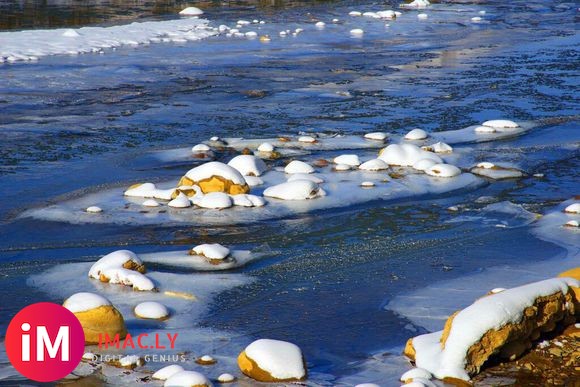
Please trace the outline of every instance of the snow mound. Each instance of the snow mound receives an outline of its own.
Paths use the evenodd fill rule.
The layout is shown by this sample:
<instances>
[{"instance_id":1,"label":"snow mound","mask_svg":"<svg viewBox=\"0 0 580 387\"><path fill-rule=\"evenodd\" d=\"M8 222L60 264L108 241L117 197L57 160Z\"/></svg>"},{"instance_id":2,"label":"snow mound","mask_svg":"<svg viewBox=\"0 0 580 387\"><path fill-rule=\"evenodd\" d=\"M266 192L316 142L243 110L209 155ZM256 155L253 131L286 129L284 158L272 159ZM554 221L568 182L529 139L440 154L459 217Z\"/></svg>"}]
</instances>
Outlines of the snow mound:
<instances>
[{"instance_id":1,"label":"snow mound","mask_svg":"<svg viewBox=\"0 0 580 387\"><path fill-rule=\"evenodd\" d=\"M217 176L232 182L233 184L242 185L247 184L242 174L236 169L229 165L215 161L205 163L190 170L184 176L194 182L198 182L211 179L212 177Z\"/></svg>"},{"instance_id":2,"label":"snow mound","mask_svg":"<svg viewBox=\"0 0 580 387\"><path fill-rule=\"evenodd\" d=\"M461 170L457 167L453 165L447 164L436 164L425 170L425 173L431 176L434 176L448 178L459 176L461 174Z\"/></svg>"},{"instance_id":3,"label":"snow mound","mask_svg":"<svg viewBox=\"0 0 580 387\"><path fill-rule=\"evenodd\" d=\"M171 200L168 204L169 207L176 208L186 208L191 206L192 204L188 196L183 193L184 192L179 192L179 193L175 199Z\"/></svg>"},{"instance_id":4,"label":"snow mound","mask_svg":"<svg viewBox=\"0 0 580 387\"><path fill-rule=\"evenodd\" d=\"M359 169L367 171L376 171L385 170L389 168L389 166L384 160L380 159L376 158L378 159L374 159L367 161L359 166Z\"/></svg>"},{"instance_id":5,"label":"snow mound","mask_svg":"<svg viewBox=\"0 0 580 387\"><path fill-rule=\"evenodd\" d=\"M412 167L417 170L421 171L425 171L438 163L431 159L422 159L414 163Z\"/></svg>"},{"instance_id":6,"label":"snow mound","mask_svg":"<svg viewBox=\"0 0 580 387\"><path fill-rule=\"evenodd\" d=\"M157 302L149 301L147 302L143 302L137 305L134 310L135 315L140 318L147 319L164 319L169 316L169 312L167 308L162 304Z\"/></svg>"},{"instance_id":7,"label":"snow mound","mask_svg":"<svg viewBox=\"0 0 580 387\"><path fill-rule=\"evenodd\" d=\"M154 198L164 200L171 200L174 193L175 193L175 189L158 189L155 184L151 183L145 183L141 184L136 184L130 187L124 192L124 196L132 197L149 198Z\"/></svg>"},{"instance_id":8,"label":"snow mound","mask_svg":"<svg viewBox=\"0 0 580 387\"><path fill-rule=\"evenodd\" d=\"M203 14L204 12L200 9L196 7L188 7L179 12L180 15L187 16L198 16Z\"/></svg>"},{"instance_id":9,"label":"snow mound","mask_svg":"<svg viewBox=\"0 0 580 387\"><path fill-rule=\"evenodd\" d=\"M486 121L481 125L488 127L499 129L509 129L518 128L519 126L518 124L513 121L509 120L501 119L497 119L495 120L490 120Z\"/></svg>"},{"instance_id":10,"label":"snow mound","mask_svg":"<svg viewBox=\"0 0 580 387\"><path fill-rule=\"evenodd\" d=\"M85 27L74 30L65 28L46 30L31 30L0 32L0 62L32 61L42 57L53 55L74 55L88 53L101 52L106 49L124 46L135 46L164 41L175 42L194 41L206 38L218 33L208 26L206 20L188 18L187 19L160 21L138 22L124 25L107 27Z\"/></svg>"},{"instance_id":11,"label":"snow mound","mask_svg":"<svg viewBox=\"0 0 580 387\"><path fill-rule=\"evenodd\" d=\"M184 371L183 367L179 365L174 364L165 367L155 372L152 376L153 379L162 380L166 380L177 373L180 372Z\"/></svg>"},{"instance_id":12,"label":"snow mound","mask_svg":"<svg viewBox=\"0 0 580 387\"><path fill-rule=\"evenodd\" d=\"M194 371L182 371L174 374L166 380L163 386L166 387L209 387L213 386L211 382L202 374Z\"/></svg>"},{"instance_id":13,"label":"snow mound","mask_svg":"<svg viewBox=\"0 0 580 387\"><path fill-rule=\"evenodd\" d=\"M315 171L313 167L310 165L302 161L298 160L293 160L285 167L284 171L288 174L302 173L307 174L313 173Z\"/></svg>"},{"instance_id":14,"label":"snow mound","mask_svg":"<svg viewBox=\"0 0 580 387\"><path fill-rule=\"evenodd\" d=\"M325 191L314 182L309 180L294 180L294 181L283 183L268 188L263 192L264 196L285 200L302 200L318 198L326 195Z\"/></svg>"},{"instance_id":15,"label":"snow mound","mask_svg":"<svg viewBox=\"0 0 580 387\"><path fill-rule=\"evenodd\" d=\"M290 175L287 179L288 183L289 182L297 180L309 180L314 182L318 184L324 183L324 179L321 178L313 174L298 173Z\"/></svg>"},{"instance_id":16,"label":"snow mound","mask_svg":"<svg viewBox=\"0 0 580 387\"><path fill-rule=\"evenodd\" d=\"M353 167L359 166L361 163L360 159L359 159L358 155L352 154L344 154L346 155L341 155L334 158L333 162L336 164L344 164Z\"/></svg>"},{"instance_id":17,"label":"snow mound","mask_svg":"<svg viewBox=\"0 0 580 387\"><path fill-rule=\"evenodd\" d=\"M427 132L421 129L415 128L417 129L413 129L407 133L404 137L407 140L422 140L427 138L428 136Z\"/></svg>"},{"instance_id":18,"label":"snow mound","mask_svg":"<svg viewBox=\"0 0 580 387\"><path fill-rule=\"evenodd\" d=\"M99 213L103 212L102 208L101 208L97 206L90 206L84 210L88 213Z\"/></svg>"},{"instance_id":19,"label":"snow mound","mask_svg":"<svg viewBox=\"0 0 580 387\"><path fill-rule=\"evenodd\" d=\"M250 377L260 381L270 382L275 381L298 381L306 378L306 371L302 352L299 347L291 343L277 340L265 339L261 339L255 341L246 347L238 359L241 370ZM254 373L252 367L248 367L248 359L252 361L262 371L270 375L271 379L268 379Z\"/></svg>"},{"instance_id":20,"label":"snow mound","mask_svg":"<svg viewBox=\"0 0 580 387\"><path fill-rule=\"evenodd\" d=\"M211 192L204 195L194 196L191 200L195 205L202 208L211 209L223 209L227 208L232 207L234 203L231 196L225 193L221 192Z\"/></svg>"},{"instance_id":21,"label":"snow mound","mask_svg":"<svg viewBox=\"0 0 580 387\"><path fill-rule=\"evenodd\" d=\"M487 177L496 180L515 178L519 178L525 176L524 172L518 169L514 168L501 166L488 162L481 162L471 169L470 172L478 175Z\"/></svg>"},{"instance_id":22,"label":"snow mound","mask_svg":"<svg viewBox=\"0 0 580 387\"><path fill-rule=\"evenodd\" d=\"M406 4L400 4L400 7L403 8L416 9L420 9L425 8L430 5L430 2L427 0L415 0L410 3Z\"/></svg>"},{"instance_id":23,"label":"snow mound","mask_svg":"<svg viewBox=\"0 0 580 387\"><path fill-rule=\"evenodd\" d=\"M220 244L214 243L216 244L203 244L196 246L191 250L190 254L194 255L194 254L203 256L210 259L217 259L221 260L225 258L230 255L230 249Z\"/></svg>"},{"instance_id":24,"label":"snow mound","mask_svg":"<svg viewBox=\"0 0 580 387\"><path fill-rule=\"evenodd\" d=\"M437 163L443 163L442 159L437 155L431 152L426 151L413 144L391 144L379 152L379 158L390 165L407 166L412 166L419 161L425 159L431 160Z\"/></svg>"},{"instance_id":25,"label":"snow mound","mask_svg":"<svg viewBox=\"0 0 580 387\"><path fill-rule=\"evenodd\" d=\"M366 133L364 136L365 139L373 140L378 141L384 141L386 140L388 136L387 133L383 132L373 132L371 133Z\"/></svg>"},{"instance_id":26,"label":"snow mound","mask_svg":"<svg viewBox=\"0 0 580 387\"><path fill-rule=\"evenodd\" d=\"M266 202L264 198L259 196L248 194L240 194L238 195L231 195L231 198L235 206L248 207L260 207L265 206Z\"/></svg>"},{"instance_id":27,"label":"snow mound","mask_svg":"<svg viewBox=\"0 0 580 387\"><path fill-rule=\"evenodd\" d=\"M101 273L109 269L118 268L123 268L138 271L144 274L145 270L145 267L143 263L136 254L128 250L118 250L104 256L92 265L88 274L90 278L100 279Z\"/></svg>"},{"instance_id":28,"label":"snow mound","mask_svg":"<svg viewBox=\"0 0 580 387\"><path fill-rule=\"evenodd\" d=\"M436 153L452 153L453 149L451 146L443 142L437 142L431 146L432 151Z\"/></svg>"},{"instance_id":29,"label":"snow mound","mask_svg":"<svg viewBox=\"0 0 580 387\"><path fill-rule=\"evenodd\" d=\"M573 214L580 214L580 203L574 203L569 205L564 209L565 214L566 213Z\"/></svg>"},{"instance_id":30,"label":"snow mound","mask_svg":"<svg viewBox=\"0 0 580 387\"><path fill-rule=\"evenodd\" d=\"M275 148L273 145L267 142L265 142L261 144L257 147L258 152L269 153L274 152Z\"/></svg>"},{"instance_id":31,"label":"snow mound","mask_svg":"<svg viewBox=\"0 0 580 387\"><path fill-rule=\"evenodd\" d=\"M261 159L255 156L251 155L239 155L230 160L231 161L227 164L240 172L244 176L261 176L267 169L265 162Z\"/></svg>"},{"instance_id":32,"label":"snow mound","mask_svg":"<svg viewBox=\"0 0 580 387\"><path fill-rule=\"evenodd\" d=\"M111 302L104 297L97 294L86 292L79 292L67 298L63 304L64 307L74 313L82 312L90 310L95 309L101 306L110 306Z\"/></svg>"}]
</instances>

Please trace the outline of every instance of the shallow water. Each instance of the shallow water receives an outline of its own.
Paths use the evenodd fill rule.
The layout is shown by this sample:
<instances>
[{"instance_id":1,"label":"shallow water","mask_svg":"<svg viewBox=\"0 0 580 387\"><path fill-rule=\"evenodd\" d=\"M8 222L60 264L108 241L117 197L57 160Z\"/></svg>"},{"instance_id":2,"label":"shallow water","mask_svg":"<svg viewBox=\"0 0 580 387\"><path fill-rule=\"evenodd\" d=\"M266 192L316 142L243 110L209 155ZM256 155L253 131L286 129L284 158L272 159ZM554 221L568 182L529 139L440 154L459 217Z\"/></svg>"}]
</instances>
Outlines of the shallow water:
<instances>
[{"instance_id":1,"label":"shallow water","mask_svg":"<svg viewBox=\"0 0 580 387\"><path fill-rule=\"evenodd\" d=\"M499 265L520 265L566 255L564 248L533 236L528 218L482 210L488 203L479 197L522 204L528 211L542 213L578 193L579 141L578 58L577 9L573 3L538 0L524 3L440 3L427 10L430 19L418 21L413 10L385 28L385 22L345 16L352 8L364 11L385 8L375 3L292 3L290 7L263 7L245 2L232 7L212 6L206 16L214 26L242 19L263 19L268 23L250 28L273 36L270 43L221 36L183 44L164 43L106 51L102 54L42 57L37 63L0 64L0 246L1 332L11 316L26 304L42 300L63 301L26 284L28 276L68 262L89 261L116 249L127 248L139 253L183 249L199 243L216 242L241 248L269 247L272 255L235 271L254 277L256 282L221 293L199 324L235 333L247 340L260 337L287 339L303 347L317 383L358 372L354 363L383 350L396 355L407 338L426 330L385 307L395 296L423 288L429 283L460 278ZM246 225L225 226L76 224L18 217L23 211L110 187L125 187L136 181L177 179L189 168L190 162L160 163L150 152L191 146L212 136L257 138L306 131L354 134L380 130L402 134L414 126L433 131L457 129L497 117L535 121L540 128L518 138L470 147L475 162L490 155L546 177L494 182L482 188L454 195L396 202L372 202L350 207ZM54 7L63 20L54 24L24 20L18 25L6 21L19 10L2 15L3 27L49 27L122 22L119 18L156 15L161 19L170 18L165 9L158 11L143 2L121 13L112 2L105 12L82 11L78 19L68 15L64 5ZM306 31L296 37L278 38L279 30L300 27ZM350 38L348 30L359 27L366 29L363 39ZM445 209L460 203L468 207L459 216ZM320 18L328 23L324 30L315 29L312 22ZM485 23L469 22L483 9ZM179 8L179 2L163 2L163 7ZM396 381L376 379L384 385L396 385ZM336 16L342 23L329 23Z\"/></svg>"}]
</instances>

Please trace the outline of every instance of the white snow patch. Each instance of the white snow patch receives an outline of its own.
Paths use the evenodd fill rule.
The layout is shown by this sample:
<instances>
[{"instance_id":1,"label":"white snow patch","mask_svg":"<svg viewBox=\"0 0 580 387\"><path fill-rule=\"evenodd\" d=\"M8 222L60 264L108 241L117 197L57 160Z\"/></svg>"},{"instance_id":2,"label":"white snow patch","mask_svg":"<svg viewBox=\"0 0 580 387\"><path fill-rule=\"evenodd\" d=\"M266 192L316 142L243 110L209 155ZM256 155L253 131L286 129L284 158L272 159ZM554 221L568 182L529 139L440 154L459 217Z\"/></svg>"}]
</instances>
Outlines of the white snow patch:
<instances>
[{"instance_id":1,"label":"white snow patch","mask_svg":"<svg viewBox=\"0 0 580 387\"><path fill-rule=\"evenodd\" d=\"M102 208L101 208L97 206L91 206L87 208L86 207L86 212L89 213L99 213L103 212Z\"/></svg>"},{"instance_id":2,"label":"white snow patch","mask_svg":"<svg viewBox=\"0 0 580 387\"><path fill-rule=\"evenodd\" d=\"M277 340L265 339L261 339L255 341L245 348L245 352L248 358L252 359L261 369L267 372L277 379L290 379L294 378L299 379L303 378L307 374L304 368L302 352L299 347L291 343Z\"/></svg>"},{"instance_id":3,"label":"white snow patch","mask_svg":"<svg viewBox=\"0 0 580 387\"><path fill-rule=\"evenodd\" d=\"M306 143L313 143L317 142L317 139L315 137L306 135L307 136L300 136L298 139L299 142Z\"/></svg>"},{"instance_id":4,"label":"white snow patch","mask_svg":"<svg viewBox=\"0 0 580 387\"><path fill-rule=\"evenodd\" d=\"M257 149L260 152L266 153L270 153L274 151L275 149L275 148L271 143L265 142L261 144L260 144Z\"/></svg>"},{"instance_id":5,"label":"white snow patch","mask_svg":"<svg viewBox=\"0 0 580 387\"><path fill-rule=\"evenodd\" d=\"M484 126L501 129L510 128L518 128L519 126L516 122L509 120L501 119L497 119L495 120L491 120L485 121L482 125Z\"/></svg>"},{"instance_id":6,"label":"white snow patch","mask_svg":"<svg viewBox=\"0 0 580 387\"><path fill-rule=\"evenodd\" d=\"M366 133L364 136L364 138L371 140L380 141L384 141L386 140L388 136L387 133L383 132L373 132L371 133Z\"/></svg>"},{"instance_id":7,"label":"white snow patch","mask_svg":"<svg viewBox=\"0 0 580 387\"><path fill-rule=\"evenodd\" d=\"M364 34L364 30L360 29L351 29L350 32L351 35L357 37L363 36Z\"/></svg>"},{"instance_id":8,"label":"white snow patch","mask_svg":"<svg viewBox=\"0 0 580 387\"><path fill-rule=\"evenodd\" d=\"M406 4L400 4L400 7L403 8L420 9L425 8L430 5L430 2L427 0L415 0L410 3Z\"/></svg>"},{"instance_id":9,"label":"white snow patch","mask_svg":"<svg viewBox=\"0 0 580 387\"><path fill-rule=\"evenodd\" d=\"M64 307L74 313L88 311L103 306L107 306L111 305L111 302L103 296L94 293L84 292L80 292L74 294L65 300L63 304Z\"/></svg>"}]
</instances>

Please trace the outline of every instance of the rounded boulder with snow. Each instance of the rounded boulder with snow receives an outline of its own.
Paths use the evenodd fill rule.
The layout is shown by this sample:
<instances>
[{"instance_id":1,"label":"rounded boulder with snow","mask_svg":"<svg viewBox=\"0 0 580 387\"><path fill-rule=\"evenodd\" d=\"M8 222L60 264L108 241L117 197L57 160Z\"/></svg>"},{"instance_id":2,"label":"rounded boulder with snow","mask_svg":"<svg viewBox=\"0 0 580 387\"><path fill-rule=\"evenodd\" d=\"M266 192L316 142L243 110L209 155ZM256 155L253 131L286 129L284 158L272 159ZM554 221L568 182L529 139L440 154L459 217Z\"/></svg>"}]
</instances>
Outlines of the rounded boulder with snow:
<instances>
[{"instance_id":1,"label":"rounded boulder with snow","mask_svg":"<svg viewBox=\"0 0 580 387\"><path fill-rule=\"evenodd\" d=\"M162 304L155 302L149 301L151 302L143 302L139 304L134 308L134 312L136 316L143 319L147 319L164 320L169 317L169 312L167 308Z\"/></svg>"},{"instance_id":2,"label":"rounded boulder with snow","mask_svg":"<svg viewBox=\"0 0 580 387\"><path fill-rule=\"evenodd\" d=\"M305 365L305 360L299 347L291 343L277 340L261 339L250 344L238 357L238 364L242 372L247 376L255 380L262 382L293 382L302 381L307 378L307 371Z\"/></svg>"},{"instance_id":3,"label":"rounded boulder with snow","mask_svg":"<svg viewBox=\"0 0 580 387\"><path fill-rule=\"evenodd\" d=\"M302 161L298 160L294 160L287 164L284 170L286 174L291 174L300 173L309 174L315 172L314 168L310 165Z\"/></svg>"},{"instance_id":4,"label":"rounded boulder with snow","mask_svg":"<svg viewBox=\"0 0 580 387\"><path fill-rule=\"evenodd\" d=\"M417 129L413 129L407 133L404 137L407 140L422 140L427 138L428 136L427 132L421 129L415 128Z\"/></svg>"},{"instance_id":5,"label":"rounded boulder with snow","mask_svg":"<svg viewBox=\"0 0 580 387\"><path fill-rule=\"evenodd\" d=\"M229 165L215 161L203 164L188 171L181 179L177 187L198 186L204 194L215 192L221 192L233 195L248 193L250 189L241 173L236 169Z\"/></svg>"},{"instance_id":6,"label":"rounded boulder with snow","mask_svg":"<svg viewBox=\"0 0 580 387\"><path fill-rule=\"evenodd\" d=\"M192 371L182 371L174 374L166 380L163 386L166 387L213 387L212 383L202 374L198 372Z\"/></svg>"},{"instance_id":7,"label":"rounded boulder with snow","mask_svg":"<svg viewBox=\"0 0 580 387\"><path fill-rule=\"evenodd\" d=\"M118 335L121 340L127 335L127 331L123 317L119 311L113 306L109 300L104 297L97 294L85 292L81 292L72 295L64 301L63 306L74 314L80 322L85 336L85 344L98 344L101 336L107 335L112 338Z\"/></svg>"},{"instance_id":8,"label":"rounded boulder with snow","mask_svg":"<svg viewBox=\"0 0 580 387\"><path fill-rule=\"evenodd\" d=\"M450 178L458 176L461 174L461 170L457 167L453 165L447 164L436 164L425 170L425 173L431 176Z\"/></svg>"}]
</instances>

